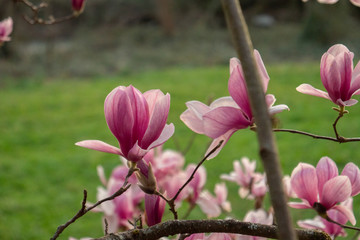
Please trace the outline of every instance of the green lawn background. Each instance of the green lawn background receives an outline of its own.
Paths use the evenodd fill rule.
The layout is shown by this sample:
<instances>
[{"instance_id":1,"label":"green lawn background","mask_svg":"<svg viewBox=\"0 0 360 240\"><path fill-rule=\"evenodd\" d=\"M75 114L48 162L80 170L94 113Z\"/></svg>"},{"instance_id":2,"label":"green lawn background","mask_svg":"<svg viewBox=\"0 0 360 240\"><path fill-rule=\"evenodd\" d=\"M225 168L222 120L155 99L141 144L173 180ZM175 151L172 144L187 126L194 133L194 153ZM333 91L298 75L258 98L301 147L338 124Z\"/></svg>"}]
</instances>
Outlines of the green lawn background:
<instances>
[{"instance_id":1,"label":"green lawn background","mask_svg":"<svg viewBox=\"0 0 360 240\"><path fill-rule=\"evenodd\" d=\"M13 83L11 79L4 79L0 94L0 239L47 239L52 235L58 226L66 221L79 209L83 188L89 191L89 201L95 201L96 189L100 184L96 172L96 165L104 165L108 177L112 168L120 163L117 156L78 147L73 144L78 141L88 139L99 139L116 146L116 140L107 128L103 113L103 103L106 96L115 86L132 84L143 92L150 89L158 88L171 94L171 108L168 121L175 124L175 138L183 150L193 133L179 120L179 115L186 109L185 102L192 100L205 101L227 95L228 67L186 69L176 68L164 71L154 71L109 78L75 79L58 79L51 81L35 79L26 79ZM319 63L290 64L267 65L271 78L268 93L273 93L277 98L277 104L287 104L292 111L278 114L282 127L296 129L333 136L332 124L338 114L330 108L334 106L330 101L298 93L295 89L300 83L309 83L316 87L323 89L319 75ZM281 163L285 174L291 174L292 169L300 162L315 164L323 156L328 156L337 162L340 171L347 162L359 163L360 151L357 143L340 144L287 133L276 133ZM236 132L217 158L205 163L208 178L207 187L211 192L221 173L229 173L232 169L232 161L247 156L258 161L258 170L262 168L258 155L255 133L247 129ZM70 235L78 238L86 236L97 237L102 236L101 214L89 213L64 232L60 239L67 239ZM351 112L339 121L339 133L348 137L360 136L360 104L347 109ZM234 215L241 220L252 203L239 198L236 184L227 183ZM204 152L209 141L207 137L197 136L193 145L186 157L187 163L199 161ZM201 218L205 216L196 208L189 218ZM360 201L355 199L354 213L358 216ZM165 148L175 148L174 140L165 143ZM292 210L295 219L299 219L301 210ZM304 216L315 216L311 210L305 210ZM185 212L186 208L180 208L180 216ZM168 213L164 219L171 218Z\"/></svg>"}]
</instances>

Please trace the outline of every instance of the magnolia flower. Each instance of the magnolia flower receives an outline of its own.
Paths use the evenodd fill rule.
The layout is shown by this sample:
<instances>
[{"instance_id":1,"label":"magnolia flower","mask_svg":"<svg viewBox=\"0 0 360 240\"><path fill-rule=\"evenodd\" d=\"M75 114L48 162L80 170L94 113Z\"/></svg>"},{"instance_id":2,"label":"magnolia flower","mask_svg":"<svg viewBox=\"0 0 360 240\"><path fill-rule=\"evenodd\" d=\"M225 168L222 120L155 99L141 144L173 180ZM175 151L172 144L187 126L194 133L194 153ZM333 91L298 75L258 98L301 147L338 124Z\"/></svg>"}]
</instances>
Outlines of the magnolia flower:
<instances>
[{"instance_id":1,"label":"magnolia flower","mask_svg":"<svg viewBox=\"0 0 360 240\"><path fill-rule=\"evenodd\" d=\"M209 159L215 157L232 135L235 132L240 129L244 129L254 124L254 120L250 106L248 94L241 63L237 58L232 58L230 61L230 76L228 84L228 87L231 97L223 97L216 100L209 106L197 101L191 101L186 103L188 108L180 117L183 122L193 131L197 133L206 135L214 140L207 153L215 147L220 141L224 141L221 147L209 157ZM259 53L255 49L254 54L263 84L264 92L266 92L269 80L269 77ZM275 102L275 97L272 95L266 95L266 101L271 115L289 109L286 105L272 106Z\"/></svg>"},{"instance_id":2,"label":"magnolia flower","mask_svg":"<svg viewBox=\"0 0 360 240\"><path fill-rule=\"evenodd\" d=\"M334 239L338 236L346 236L346 233L342 227L336 224L329 222L323 218L317 216L313 219L309 219L300 221L297 222L300 227L311 229L318 229L323 231L327 233ZM338 223L342 224L342 225L346 224L348 220L346 216L339 212L335 210L331 209L327 213L330 218L331 219ZM349 198L349 199L342 203L340 204L346 206L347 208L352 209L352 202L353 202L352 198Z\"/></svg>"},{"instance_id":3,"label":"magnolia flower","mask_svg":"<svg viewBox=\"0 0 360 240\"><path fill-rule=\"evenodd\" d=\"M348 48L341 44L336 44L330 48L322 57L320 67L321 80L327 92L315 88L308 84L302 84L295 89L302 93L324 98L329 100L342 107L347 106L351 106L359 102L355 99L351 99L352 96L360 94L360 66L359 62L353 70L353 60L354 54L348 50Z\"/></svg>"},{"instance_id":4,"label":"magnolia flower","mask_svg":"<svg viewBox=\"0 0 360 240\"><path fill-rule=\"evenodd\" d=\"M72 10L73 8L74 13L77 17L79 15L83 12L85 5L85 0L71 0L72 6Z\"/></svg>"},{"instance_id":5,"label":"magnolia flower","mask_svg":"<svg viewBox=\"0 0 360 240\"><path fill-rule=\"evenodd\" d=\"M215 185L215 189L214 191L216 195L216 197L213 196L210 192L206 190L201 193L196 203L197 203L202 211L206 214L208 218L218 217L221 213L222 209L228 212L232 211L231 210L231 205L229 201L227 201L227 194L228 194L226 186L224 183L220 183L222 184L217 184Z\"/></svg>"},{"instance_id":6,"label":"magnolia flower","mask_svg":"<svg viewBox=\"0 0 360 240\"><path fill-rule=\"evenodd\" d=\"M212 233L208 236L204 236L206 235L203 233L199 233L195 234L191 234L188 238L187 236L184 240L232 240L232 239L229 234L225 233Z\"/></svg>"},{"instance_id":7,"label":"magnolia flower","mask_svg":"<svg viewBox=\"0 0 360 240\"><path fill-rule=\"evenodd\" d=\"M131 85L127 87L121 86L116 88L107 96L104 104L106 121L110 130L119 142L120 148L115 147L98 140L87 140L75 143L76 145L99 151L111 153L120 155L133 162L137 162L143 158L145 154L153 148L161 145L171 137L174 132L174 124L166 125L170 104L170 94L165 95L159 90L152 90L148 91L143 94Z\"/></svg>"},{"instance_id":8,"label":"magnolia flower","mask_svg":"<svg viewBox=\"0 0 360 240\"><path fill-rule=\"evenodd\" d=\"M319 3L328 4L333 4L339 1L337 0L318 0ZM354 5L358 7L360 7L360 1L358 0L350 0L350 2ZM308 0L301 0L304 2L308 2Z\"/></svg>"},{"instance_id":9,"label":"magnolia flower","mask_svg":"<svg viewBox=\"0 0 360 240\"><path fill-rule=\"evenodd\" d=\"M152 226L156 224L160 223L163 215L166 203L162 198L157 195L153 195L145 194L145 205L146 219L148 226Z\"/></svg>"},{"instance_id":10,"label":"magnolia flower","mask_svg":"<svg viewBox=\"0 0 360 240\"><path fill-rule=\"evenodd\" d=\"M334 161L327 157L322 157L315 168L311 164L301 163L293 170L291 177L291 186L297 197L302 199L304 201L300 203L291 202L289 205L295 208L313 208L318 212L320 216L325 217L328 211L332 209L341 213L354 225L356 222L354 215L351 209L343 205L338 205L336 204L347 200L351 196L357 195L360 191L359 182L360 173L359 168L352 163L346 165L341 175L338 175L338 170Z\"/></svg>"},{"instance_id":11,"label":"magnolia flower","mask_svg":"<svg viewBox=\"0 0 360 240\"><path fill-rule=\"evenodd\" d=\"M234 172L231 172L230 175L222 174L221 179L237 183L240 187L239 194L241 198L249 197L251 198L262 197L266 194L267 190L265 179L265 175L255 172L256 165L256 161L250 161L248 157L244 157L239 161L234 161L233 164L234 168Z\"/></svg>"},{"instance_id":12,"label":"magnolia flower","mask_svg":"<svg viewBox=\"0 0 360 240\"><path fill-rule=\"evenodd\" d=\"M0 46L3 42L8 41L12 40L11 39L9 36L11 33L13 29L13 21L11 17L8 17L0 22Z\"/></svg>"},{"instance_id":13,"label":"magnolia flower","mask_svg":"<svg viewBox=\"0 0 360 240\"><path fill-rule=\"evenodd\" d=\"M249 222L262 224L266 225L270 225L273 224L273 218L272 214L267 213L265 210L260 208L261 209L253 210L249 211L244 218L243 222ZM254 236L240 235L236 235L235 239L238 240L265 240L266 238Z\"/></svg>"}]
</instances>

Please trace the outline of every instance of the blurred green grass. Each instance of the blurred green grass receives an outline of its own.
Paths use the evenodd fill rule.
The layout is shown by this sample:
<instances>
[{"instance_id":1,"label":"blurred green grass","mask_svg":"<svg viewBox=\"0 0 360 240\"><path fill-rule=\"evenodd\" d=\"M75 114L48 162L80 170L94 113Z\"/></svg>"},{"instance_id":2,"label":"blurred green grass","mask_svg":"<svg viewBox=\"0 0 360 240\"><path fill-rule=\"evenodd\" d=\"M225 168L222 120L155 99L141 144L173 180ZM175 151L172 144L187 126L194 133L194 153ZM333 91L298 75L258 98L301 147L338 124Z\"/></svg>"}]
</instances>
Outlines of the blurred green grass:
<instances>
[{"instance_id":1,"label":"blurred green grass","mask_svg":"<svg viewBox=\"0 0 360 240\"><path fill-rule=\"evenodd\" d=\"M0 91L0 223L0 239L42 239L51 237L59 224L65 223L79 208L82 197L82 190L87 189L89 193L89 201L95 201L96 187L100 184L96 172L96 166L100 164L104 166L107 174L119 163L118 156L76 147L75 142L87 139L98 139L116 145L116 141L108 129L103 114L103 102L107 94L116 86L132 84L143 92L149 89L158 88L171 94L171 108L168 121L175 124L176 129L174 138L183 150L193 133L179 120L179 116L185 109L185 102L194 99L205 102L212 99L227 95L228 66L209 68L175 68L164 71L153 71L116 77L84 79L59 79L52 81L27 79L13 83L7 78L5 86ZM292 111L278 114L282 127L303 130L325 135L333 136L332 123L338 114L330 108L334 105L326 100L297 93L295 89L300 83L309 83L316 87L321 88L318 63L288 63L267 66L271 79L268 92L276 95L278 104L287 104ZM349 161L359 164L360 151L356 143L340 144L287 133L276 133L281 163L285 174L291 174L292 169L300 162L315 164L323 156L328 156L336 161L340 170ZM217 158L206 163L208 181L207 186L211 192L221 173L230 173L233 160L246 156L259 160L255 133L246 129L236 132ZM67 239L68 236L81 237L88 236L97 237L102 235L101 214L91 213L78 221L63 233L60 239ZM360 108L356 104L339 124L339 132L346 137L354 137L360 134L359 118ZM242 219L252 202L238 198L236 184L227 183L233 208L233 215ZM194 143L186 157L187 163L199 161L206 149L209 139L203 136L196 136ZM189 218L204 217L197 208ZM170 140L164 148L175 148L175 141ZM359 212L359 199L355 201L354 213ZM291 211L298 220L300 216L300 210ZM309 210L301 216L314 216L313 212ZM180 208L180 216L185 212L186 208ZM262 170L260 161L257 169Z\"/></svg>"}]
</instances>

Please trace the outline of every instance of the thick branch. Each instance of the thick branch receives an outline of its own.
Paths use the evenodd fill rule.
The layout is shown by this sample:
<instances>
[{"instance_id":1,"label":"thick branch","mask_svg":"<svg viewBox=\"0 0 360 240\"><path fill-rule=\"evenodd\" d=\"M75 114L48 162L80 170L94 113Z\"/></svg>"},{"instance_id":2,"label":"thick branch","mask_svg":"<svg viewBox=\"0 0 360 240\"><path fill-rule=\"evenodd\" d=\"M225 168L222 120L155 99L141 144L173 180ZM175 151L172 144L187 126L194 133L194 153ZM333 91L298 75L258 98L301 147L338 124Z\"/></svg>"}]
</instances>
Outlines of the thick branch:
<instances>
[{"instance_id":1,"label":"thick branch","mask_svg":"<svg viewBox=\"0 0 360 240\"><path fill-rule=\"evenodd\" d=\"M275 226L264 225L246 222L242 222L237 220L230 219L226 220L173 220L152 226L146 229L136 229L121 233L112 234L96 239L101 240L156 240L162 237L178 234L200 233L213 232L221 232L239 234L250 235L276 239L278 228ZM297 229L296 234L300 240L331 240L330 236L323 232L315 230L303 230Z\"/></svg>"},{"instance_id":2,"label":"thick branch","mask_svg":"<svg viewBox=\"0 0 360 240\"><path fill-rule=\"evenodd\" d=\"M293 230L291 217L288 210L285 196L282 184L282 175L278 158L277 149L272 131L271 121L265 100L264 92L254 57L252 44L241 8L238 1L234 0L221 0L229 28L232 34L234 44L242 65L246 82L251 107L257 127L257 133L260 150L260 154L267 177L268 185L269 183L271 201L275 211L275 216L279 226L279 238L285 240L290 240L297 239Z\"/></svg>"}]
</instances>

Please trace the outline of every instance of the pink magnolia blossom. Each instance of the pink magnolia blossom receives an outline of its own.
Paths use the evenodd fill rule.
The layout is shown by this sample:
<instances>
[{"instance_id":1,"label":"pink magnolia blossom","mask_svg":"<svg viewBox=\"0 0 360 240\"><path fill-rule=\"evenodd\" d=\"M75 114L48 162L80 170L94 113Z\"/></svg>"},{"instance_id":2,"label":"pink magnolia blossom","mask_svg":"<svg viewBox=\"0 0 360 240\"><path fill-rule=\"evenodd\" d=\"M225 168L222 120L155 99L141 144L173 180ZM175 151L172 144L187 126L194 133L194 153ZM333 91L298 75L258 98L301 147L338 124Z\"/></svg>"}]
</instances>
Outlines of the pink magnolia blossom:
<instances>
[{"instance_id":1,"label":"pink magnolia blossom","mask_svg":"<svg viewBox=\"0 0 360 240\"><path fill-rule=\"evenodd\" d=\"M297 222L300 227L311 229L318 229L323 231L327 233L334 239L338 236L346 236L346 233L343 228L336 224L329 222L323 218L317 216L313 219L309 219L300 221ZM346 224L348 220L346 216L340 212L332 209L327 213L330 218L331 219L343 225ZM346 206L347 208L352 209L352 202L353 202L352 198L349 198L349 199L342 203L340 204Z\"/></svg>"},{"instance_id":2,"label":"pink magnolia blossom","mask_svg":"<svg viewBox=\"0 0 360 240\"><path fill-rule=\"evenodd\" d=\"M342 214L354 225L356 222L354 215L351 209L343 205L337 205L337 203L344 202L351 196L357 195L359 192L359 185L358 180L360 176L360 172L357 166L352 163L348 163L345 167L341 175L338 175L338 170L334 161L327 157L322 157L315 168L311 164L301 163L293 170L291 177L291 187L298 197L304 201L300 203L291 202L289 205L295 208L314 208L323 217L330 209L340 212Z\"/></svg>"},{"instance_id":3,"label":"pink magnolia blossom","mask_svg":"<svg viewBox=\"0 0 360 240\"><path fill-rule=\"evenodd\" d=\"M183 122L193 131L197 133L206 135L214 140L209 148L208 152L216 146L222 139L224 142L220 148L208 158L214 158L233 134L235 132L240 129L244 129L254 124L254 120L250 106L247 89L241 64L237 58L232 58L230 61L230 76L228 84L228 89L231 97L223 97L216 100L209 106L206 105L198 101L191 101L186 103L188 108L180 117ZM254 54L260 74L263 84L264 92L266 92L269 80L269 78L259 52L255 49ZM274 95L266 95L266 101L271 115L285 110L289 110L286 105L273 106L275 99Z\"/></svg>"},{"instance_id":4,"label":"pink magnolia blossom","mask_svg":"<svg viewBox=\"0 0 360 240\"><path fill-rule=\"evenodd\" d=\"M319 3L326 4L333 4L338 2L340 0L318 0ZM350 0L350 2L354 5L358 7L360 7L360 0ZM308 0L301 0L304 2L308 2Z\"/></svg>"},{"instance_id":5,"label":"pink magnolia blossom","mask_svg":"<svg viewBox=\"0 0 360 240\"><path fill-rule=\"evenodd\" d=\"M145 205L146 219L148 226L152 226L156 224L160 223L163 215L166 203L162 198L157 195L153 195L145 194Z\"/></svg>"},{"instance_id":6,"label":"pink magnolia blossom","mask_svg":"<svg viewBox=\"0 0 360 240\"><path fill-rule=\"evenodd\" d=\"M202 211L206 214L208 218L212 218L217 217L221 214L222 210L222 209L228 212L232 211L231 210L231 205L229 201L227 201L227 194L228 194L226 186L224 183L220 183L222 184L216 184L215 187L215 191L216 197L213 196L210 192L206 190L202 192L201 193L196 203L197 203Z\"/></svg>"},{"instance_id":7,"label":"pink magnolia blossom","mask_svg":"<svg viewBox=\"0 0 360 240\"><path fill-rule=\"evenodd\" d=\"M256 165L256 161L250 161L247 157L243 157L241 161L234 161L233 164L234 168L234 172L231 172L230 175L222 174L221 179L234 182L240 186L239 193L240 197L244 198L247 197L251 198L262 197L266 194L267 190L265 179L265 175L255 172Z\"/></svg>"},{"instance_id":8,"label":"pink magnolia blossom","mask_svg":"<svg viewBox=\"0 0 360 240\"><path fill-rule=\"evenodd\" d=\"M191 234L188 238L187 236L184 240L232 240L230 234L224 233L211 233L211 234L207 236L203 233L199 233L195 234Z\"/></svg>"},{"instance_id":9,"label":"pink magnolia blossom","mask_svg":"<svg viewBox=\"0 0 360 240\"><path fill-rule=\"evenodd\" d=\"M171 137L174 132L174 124L166 125L170 104L170 94L165 95L159 90L152 90L148 91L143 94L131 85L128 87L121 86L116 88L106 97L105 104L105 117L109 128L119 142L120 148L115 147L98 140L87 140L75 143L76 145L99 151L111 153L120 155L133 162L137 162L143 158L145 154L155 147L161 145Z\"/></svg>"},{"instance_id":10,"label":"pink magnolia blossom","mask_svg":"<svg viewBox=\"0 0 360 240\"><path fill-rule=\"evenodd\" d=\"M260 208L261 209L253 210L249 211L245 216L243 221L245 222L249 222L262 224L267 225L272 225L273 223L273 218L272 214L266 212L265 210ZM240 235L236 235L235 239L238 240L265 240L266 238L254 236Z\"/></svg>"},{"instance_id":11,"label":"pink magnolia blossom","mask_svg":"<svg viewBox=\"0 0 360 240\"><path fill-rule=\"evenodd\" d=\"M324 98L329 100L340 106L351 106L357 103L358 101L350 97L360 94L360 66L359 62L353 70L353 60L354 54L348 50L348 48L341 44L336 44L330 48L322 57L320 67L321 80L327 92L315 88L308 84L302 84L295 89L300 92L306 94Z\"/></svg>"},{"instance_id":12,"label":"pink magnolia blossom","mask_svg":"<svg viewBox=\"0 0 360 240\"><path fill-rule=\"evenodd\" d=\"M9 41L12 39L9 36L11 33L13 29L13 21L11 17L8 17L0 22L0 44L1 46L2 42Z\"/></svg>"},{"instance_id":13,"label":"pink magnolia blossom","mask_svg":"<svg viewBox=\"0 0 360 240\"><path fill-rule=\"evenodd\" d=\"M85 0L71 0L72 8L75 14L78 15L82 13L85 6Z\"/></svg>"}]
</instances>

